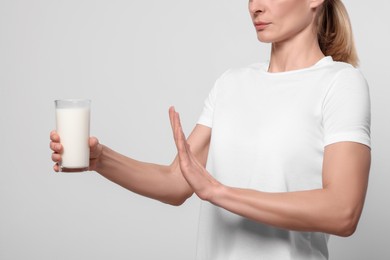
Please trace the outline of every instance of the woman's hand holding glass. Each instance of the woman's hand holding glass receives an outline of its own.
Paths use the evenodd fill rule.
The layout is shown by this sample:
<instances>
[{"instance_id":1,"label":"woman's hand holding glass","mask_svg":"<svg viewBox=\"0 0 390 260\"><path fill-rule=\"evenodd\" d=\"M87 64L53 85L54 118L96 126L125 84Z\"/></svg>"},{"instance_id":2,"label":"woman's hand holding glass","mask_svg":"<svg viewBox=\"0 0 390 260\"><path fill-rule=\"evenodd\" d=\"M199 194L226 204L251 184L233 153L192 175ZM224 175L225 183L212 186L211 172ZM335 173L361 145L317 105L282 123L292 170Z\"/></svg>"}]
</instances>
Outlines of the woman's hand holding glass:
<instances>
[{"instance_id":1,"label":"woman's hand holding glass","mask_svg":"<svg viewBox=\"0 0 390 260\"><path fill-rule=\"evenodd\" d=\"M61 169L59 165L59 162L61 162L62 157L61 155L63 151L63 147L60 142L60 137L57 132L54 130L50 133L50 148L53 152L52 155L52 159L55 164L53 167L54 171L58 172L62 170ZM92 171L96 170L98 162L102 153L103 147L103 145L101 145L96 137L90 137L89 139L90 153L90 159L89 170Z\"/></svg>"}]
</instances>

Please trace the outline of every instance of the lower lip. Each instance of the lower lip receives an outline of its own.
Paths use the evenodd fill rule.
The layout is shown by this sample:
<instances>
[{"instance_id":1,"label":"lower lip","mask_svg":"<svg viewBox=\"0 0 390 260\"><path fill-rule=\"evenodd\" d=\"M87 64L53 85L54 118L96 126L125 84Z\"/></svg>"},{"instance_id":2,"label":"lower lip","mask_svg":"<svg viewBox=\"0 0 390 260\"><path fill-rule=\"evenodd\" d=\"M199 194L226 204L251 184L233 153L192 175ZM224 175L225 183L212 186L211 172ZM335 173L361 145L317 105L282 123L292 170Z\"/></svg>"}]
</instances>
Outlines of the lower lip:
<instances>
[{"instance_id":1,"label":"lower lip","mask_svg":"<svg viewBox=\"0 0 390 260\"><path fill-rule=\"evenodd\" d=\"M258 24L256 25L255 26L255 27L257 31L262 30L263 30L267 27L268 27L269 24Z\"/></svg>"}]
</instances>

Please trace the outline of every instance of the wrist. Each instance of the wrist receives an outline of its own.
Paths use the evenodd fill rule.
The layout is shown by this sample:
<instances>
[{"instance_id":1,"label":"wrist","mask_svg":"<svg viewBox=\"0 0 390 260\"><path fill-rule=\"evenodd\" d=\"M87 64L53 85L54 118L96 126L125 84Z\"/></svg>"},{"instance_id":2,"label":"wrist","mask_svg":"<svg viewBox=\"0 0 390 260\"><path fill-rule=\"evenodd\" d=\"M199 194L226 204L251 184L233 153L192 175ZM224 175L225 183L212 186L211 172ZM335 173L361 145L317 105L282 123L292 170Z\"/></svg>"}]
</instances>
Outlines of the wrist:
<instances>
[{"instance_id":1,"label":"wrist","mask_svg":"<svg viewBox=\"0 0 390 260\"><path fill-rule=\"evenodd\" d=\"M224 185L219 182L215 182L217 183L213 183L213 185L211 189L210 189L208 201L213 204L219 206L225 195L228 192L229 188L229 187Z\"/></svg>"}]
</instances>

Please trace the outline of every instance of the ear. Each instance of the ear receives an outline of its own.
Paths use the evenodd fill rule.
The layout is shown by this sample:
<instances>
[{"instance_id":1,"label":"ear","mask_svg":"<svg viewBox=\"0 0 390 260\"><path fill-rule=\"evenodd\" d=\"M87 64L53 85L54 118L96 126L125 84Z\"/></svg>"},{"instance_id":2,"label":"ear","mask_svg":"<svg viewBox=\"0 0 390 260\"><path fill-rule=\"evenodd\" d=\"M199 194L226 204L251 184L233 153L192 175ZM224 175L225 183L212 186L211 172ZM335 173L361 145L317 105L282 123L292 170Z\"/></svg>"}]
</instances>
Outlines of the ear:
<instances>
[{"instance_id":1,"label":"ear","mask_svg":"<svg viewBox=\"0 0 390 260\"><path fill-rule=\"evenodd\" d=\"M311 8L315 9L321 6L326 0L309 0L310 4L309 2Z\"/></svg>"}]
</instances>

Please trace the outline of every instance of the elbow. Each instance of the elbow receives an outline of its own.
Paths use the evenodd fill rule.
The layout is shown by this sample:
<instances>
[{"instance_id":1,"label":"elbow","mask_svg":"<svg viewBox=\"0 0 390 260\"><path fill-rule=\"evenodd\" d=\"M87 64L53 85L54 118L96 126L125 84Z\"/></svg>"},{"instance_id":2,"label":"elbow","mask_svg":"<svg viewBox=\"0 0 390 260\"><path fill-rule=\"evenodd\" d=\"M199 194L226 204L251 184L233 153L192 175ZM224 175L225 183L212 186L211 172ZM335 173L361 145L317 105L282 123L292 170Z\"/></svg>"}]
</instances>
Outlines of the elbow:
<instances>
[{"instance_id":1,"label":"elbow","mask_svg":"<svg viewBox=\"0 0 390 260\"><path fill-rule=\"evenodd\" d=\"M357 224L346 224L348 225L344 225L339 228L338 229L334 234L335 235L342 237L347 237L351 236L355 233L357 226Z\"/></svg>"},{"instance_id":2,"label":"elbow","mask_svg":"<svg viewBox=\"0 0 390 260\"><path fill-rule=\"evenodd\" d=\"M360 216L360 212L356 213L356 211L352 210L350 210L345 213L344 212L343 216L339 216L339 219L337 220L338 224L334 226L337 228L332 233L335 235L342 237L347 237L352 236L355 232L357 228Z\"/></svg>"},{"instance_id":3,"label":"elbow","mask_svg":"<svg viewBox=\"0 0 390 260\"><path fill-rule=\"evenodd\" d=\"M175 199L171 199L168 201L163 201L163 202L172 206L180 206L185 203L185 200L186 202L187 198L173 198Z\"/></svg>"},{"instance_id":4,"label":"elbow","mask_svg":"<svg viewBox=\"0 0 390 260\"><path fill-rule=\"evenodd\" d=\"M193 193L191 192L192 193L187 192L179 195L175 195L164 198L160 200L162 202L168 204L172 206L179 206L183 205L186 201L187 199L191 197Z\"/></svg>"}]
</instances>

